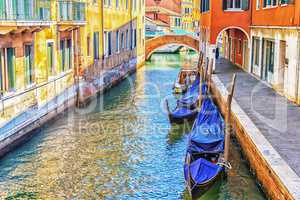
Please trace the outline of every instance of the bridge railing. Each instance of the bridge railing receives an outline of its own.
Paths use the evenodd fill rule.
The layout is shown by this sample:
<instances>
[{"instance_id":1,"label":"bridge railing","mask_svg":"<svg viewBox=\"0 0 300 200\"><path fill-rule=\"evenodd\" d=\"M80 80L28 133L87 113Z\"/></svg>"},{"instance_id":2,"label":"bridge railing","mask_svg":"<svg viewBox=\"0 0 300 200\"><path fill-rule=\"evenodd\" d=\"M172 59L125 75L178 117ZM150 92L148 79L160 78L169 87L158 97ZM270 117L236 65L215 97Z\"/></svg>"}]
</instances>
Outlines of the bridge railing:
<instances>
[{"instance_id":1,"label":"bridge railing","mask_svg":"<svg viewBox=\"0 0 300 200\"><path fill-rule=\"evenodd\" d=\"M146 37L148 37L152 38L161 36L170 35L188 35L196 38L200 36L197 35L197 33L192 32L181 29L173 29L167 32L165 31L146 31L145 33Z\"/></svg>"}]
</instances>

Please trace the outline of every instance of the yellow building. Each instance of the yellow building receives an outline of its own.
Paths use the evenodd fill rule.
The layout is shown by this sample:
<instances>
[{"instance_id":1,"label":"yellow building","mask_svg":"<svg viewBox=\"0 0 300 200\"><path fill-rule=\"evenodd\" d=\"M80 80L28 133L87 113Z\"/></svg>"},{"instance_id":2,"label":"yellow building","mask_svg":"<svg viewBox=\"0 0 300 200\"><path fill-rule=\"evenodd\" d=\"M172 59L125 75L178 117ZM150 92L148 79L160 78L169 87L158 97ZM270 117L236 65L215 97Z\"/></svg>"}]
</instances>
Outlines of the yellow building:
<instances>
[{"instance_id":1,"label":"yellow building","mask_svg":"<svg viewBox=\"0 0 300 200\"><path fill-rule=\"evenodd\" d=\"M60 106L66 101L74 100L77 95L77 88L82 82L86 82L93 77L97 79L97 75L112 68L133 60L139 65L144 62L145 37L144 32L144 0L35 0L12 0L8 1L2 0L0 5L0 130L13 119L22 115L31 109L39 115L41 109L47 108L45 113L51 112L50 108L55 109Z\"/></svg>"},{"instance_id":2,"label":"yellow building","mask_svg":"<svg viewBox=\"0 0 300 200\"><path fill-rule=\"evenodd\" d=\"M145 38L144 23L145 19L144 0L104 0L104 18L103 22L104 28L104 47L105 67L110 68L117 66L125 62L129 62L129 60L133 58L137 58L137 65L141 65L144 61Z\"/></svg>"},{"instance_id":3,"label":"yellow building","mask_svg":"<svg viewBox=\"0 0 300 200\"><path fill-rule=\"evenodd\" d=\"M182 19L182 28L187 31L195 33L196 32L198 32L199 24L199 13L200 1L198 0L183 0L181 1Z\"/></svg>"}]
</instances>

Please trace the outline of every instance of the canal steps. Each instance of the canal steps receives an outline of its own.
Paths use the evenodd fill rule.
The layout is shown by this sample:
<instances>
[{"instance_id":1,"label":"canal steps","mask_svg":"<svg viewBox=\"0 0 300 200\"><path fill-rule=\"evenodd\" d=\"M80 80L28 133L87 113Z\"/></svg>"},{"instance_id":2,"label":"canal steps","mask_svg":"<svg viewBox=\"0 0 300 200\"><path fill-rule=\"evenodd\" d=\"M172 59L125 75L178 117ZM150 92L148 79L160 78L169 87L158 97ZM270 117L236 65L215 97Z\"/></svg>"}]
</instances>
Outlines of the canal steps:
<instances>
[{"instance_id":1,"label":"canal steps","mask_svg":"<svg viewBox=\"0 0 300 200\"><path fill-rule=\"evenodd\" d=\"M295 163L300 163L300 158L297 154L299 142L290 142L290 147L291 151L286 151L286 149L280 147L285 143L292 140L297 141L299 138L292 138L299 134L300 127L287 127L287 131L283 133L283 137L278 140L278 135L268 132L270 124L266 124L262 121L258 123L259 119L257 119L253 113L253 106L250 105L252 96L250 94L254 86L260 83L259 81L222 58L216 65L216 73L212 78L212 93L223 114L226 114L226 99L228 92L225 86L229 85L232 74L236 72L238 76L237 87L237 92L232 103L233 125L236 132L236 137L242 147L244 153L249 161L250 165L264 189L270 198L278 200L287 199L300 199L300 180L299 176L300 170ZM267 104L263 101L269 96L273 94L270 87L265 93L261 94L262 99L258 100L256 98L255 103L261 103L262 108L270 109L271 103ZM295 111L290 113L288 109L287 116L295 117ZM264 112L265 116L272 118L271 112ZM286 133L294 128L294 134L288 134ZM296 120L296 126L300 126L298 117ZM296 116L300 115L299 111ZM300 108L295 107L296 110ZM293 103L288 103L288 105Z\"/></svg>"}]
</instances>

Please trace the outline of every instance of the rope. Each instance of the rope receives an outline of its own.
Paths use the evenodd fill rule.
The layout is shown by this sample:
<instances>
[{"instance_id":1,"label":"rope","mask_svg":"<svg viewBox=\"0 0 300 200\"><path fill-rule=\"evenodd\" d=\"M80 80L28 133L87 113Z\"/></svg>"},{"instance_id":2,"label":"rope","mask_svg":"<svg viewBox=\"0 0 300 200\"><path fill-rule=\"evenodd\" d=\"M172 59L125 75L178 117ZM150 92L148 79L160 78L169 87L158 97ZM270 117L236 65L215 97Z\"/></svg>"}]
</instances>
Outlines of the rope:
<instances>
[{"instance_id":1,"label":"rope","mask_svg":"<svg viewBox=\"0 0 300 200\"><path fill-rule=\"evenodd\" d=\"M232 169L232 167L230 163L231 162L222 161L224 162L218 162L217 165L223 166L230 170Z\"/></svg>"}]
</instances>

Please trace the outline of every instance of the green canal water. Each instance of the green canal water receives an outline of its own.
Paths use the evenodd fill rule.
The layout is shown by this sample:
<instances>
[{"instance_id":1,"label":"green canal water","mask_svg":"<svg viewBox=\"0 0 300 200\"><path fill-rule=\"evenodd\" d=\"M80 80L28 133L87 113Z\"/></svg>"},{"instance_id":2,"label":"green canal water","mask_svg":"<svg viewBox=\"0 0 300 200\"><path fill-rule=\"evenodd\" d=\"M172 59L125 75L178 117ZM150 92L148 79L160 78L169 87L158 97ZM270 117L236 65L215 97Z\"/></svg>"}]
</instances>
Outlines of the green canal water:
<instances>
[{"instance_id":1,"label":"green canal water","mask_svg":"<svg viewBox=\"0 0 300 200\"><path fill-rule=\"evenodd\" d=\"M95 98L87 108L81 109L72 108L44 126L27 142L0 160L0 199L105 199L109 200L118 199L188 199L185 189L183 174L183 164L187 140L187 135L183 133L185 128L177 126L171 127L164 111L163 99L168 98L175 102L171 92L171 88L181 65L185 62L190 62L195 58L191 54L187 59L180 55L168 54L153 54L152 61L121 83L104 94ZM265 198L256 183L254 178L250 173L245 161L241 157L240 150L237 145L232 145L230 158L233 169L229 172L228 177L202 199L218 200L229 199L244 200L261 200Z\"/></svg>"}]
</instances>

